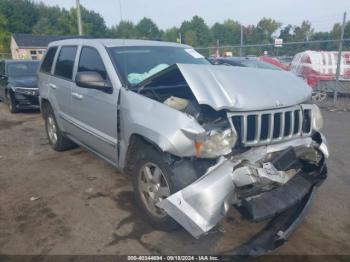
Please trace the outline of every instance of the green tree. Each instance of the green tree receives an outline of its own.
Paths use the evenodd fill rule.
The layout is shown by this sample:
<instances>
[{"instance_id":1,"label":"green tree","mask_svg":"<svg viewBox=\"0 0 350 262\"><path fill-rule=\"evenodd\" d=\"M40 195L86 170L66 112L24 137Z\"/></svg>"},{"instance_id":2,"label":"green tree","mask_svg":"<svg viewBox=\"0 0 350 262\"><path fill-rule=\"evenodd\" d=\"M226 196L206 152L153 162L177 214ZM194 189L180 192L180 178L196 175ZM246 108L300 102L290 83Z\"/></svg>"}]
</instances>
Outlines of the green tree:
<instances>
[{"instance_id":1,"label":"green tree","mask_svg":"<svg viewBox=\"0 0 350 262\"><path fill-rule=\"evenodd\" d=\"M130 21L121 21L119 24L111 28L111 36L115 38L120 38L127 39L136 38L136 33L134 24Z\"/></svg>"},{"instance_id":2,"label":"green tree","mask_svg":"<svg viewBox=\"0 0 350 262\"><path fill-rule=\"evenodd\" d=\"M76 30L72 28L72 26L70 23L69 13L66 9L62 9L57 6L55 7L49 7L41 3L36 7L38 14L39 19L37 21L32 30L32 33L36 34L47 35L70 35L75 34Z\"/></svg>"},{"instance_id":3,"label":"green tree","mask_svg":"<svg viewBox=\"0 0 350 262\"><path fill-rule=\"evenodd\" d=\"M273 34L281 27L281 23L269 18L262 18L258 23L256 27L256 33L260 43L271 43L273 39Z\"/></svg>"},{"instance_id":4,"label":"green tree","mask_svg":"<svg viewBox=\"0 0 350 262\"><path fill-rule=\"evenodd\" d=\"M81 7L81 14L82 24L83 34L95 37L106 37L107 32L107 28L104 20L101 16L101 15L91 10L88 10L82 6ZM69 21L69 25L70 31L74 34L78 34L77 24L77 20L76 18L77 14L76 12L76 8L71 8L70 10Z\"/></svg>"},{"instance_id":5,"label":"green tree","mask_svg":"<svg viewBox=\"0 0 350 262\"><path fill-rule=\"evenodd\" d=\"M7 18L7 23L6 28L8 32L15 33L31 33L32 29L38 18L38 14L35 5L32 1L26 0L0 0L0 14Z\"/></svg>"},{"instance_id":6,"label":"green tree","mask_svg":"<svg viewBox=\"0 0 350 262\"><path fill-rule=\"evenodd\" d=\"M310 22L308 21L303 21L301 25L302 26L296 26L294 29L294 35L293 40L296 41L308 41L311 37L314 31Z\"/></svg>"},{"instance_id":7,"label":"green tree","mask_svg":"<svg viewBox=\"0 0 350 262\"><path fill-rule=\"evenodd\" d=\"M350 37L350 22L349 20L346 24L344 32L344 38L349 39Z\"/></svg>"},{"instance_id":8,"label":"green tree","mask_svg":"<svg viewBox=\"0 0 350 262\"><path fill-rule=\"evenodd\" d=\"M7 53L9 52L10 40L10 34L7 30L7 21L6 17L0 14L0 53Z\"/></svg>"},{"instance_id":9,"label":"green tree","mask_svg":"<svg viewBox=\"0 0 350 262\"><path fill-rule=\"evenodd\" d=\"M189 44L195 46L208 46L212 44L213 40L210 29L209 28L201 17L197 16L194 16L191 21L184 21L181 26L180 29L181 32L184 37L184 43Z\"/></svg>"},{"instance_id":10,"label":"green tree","mask_svg":"<svg viewBox=\"0 0 350 262\"><path fill-rule=\"evenodd\" d=\"M240 23L239 22L228 19L229 20L225 20L223 24L219 23L215 23L212 27L211 29L213 40L219 40L221 45L235 45L240 43L241 27Z\"/></svg>"},{"instance_id":11,"label":"green tree","mask_svg":"<svg viewBox=\"0 0 350 262\"><path fill-rule=\"evenodd\" d=\"M143 39L149 39L158 40L161 38L161 34L159 29L157 26L151 19L147 18L143 18L136 26L135 28L137 37Z\"/></svg>"},{"instance_id":12,"label":"green tree","mask_svg":"<svg viewBox=\"0 0 350 262\"><path fill-rule=\"evenodd\" d=\"M170 42L176 42L179 37L179 32L180 32L179 28L176 27L172 27L172 28L165 30L165 32L163 34L162 40Z\"/></svg>"},{"instance_id":13,"label":"green tree","mask_svg":"<svg viewBox=\"0 0 350 262\"><path fill-rule=\"evenodd\" d=\"M189 30L184 33L184 35L185 43L192 46L197 46L199 42L197 36L196 32L192 30Z\"/></svg>"},{"instance_id":14,"label":"green tree","mask_svg":"<svg viewBox=\"0 0 350 262\"><path fill-rule=\"evenodd\" d=\"M331 50L335 48L335 44L334 43L330 43L324 42L326 43L312 43L314 44L310 45L310 49L315 50ZM321 40L326 40L330 39L330 33L328 32L317 32L312 35L310 40L316 40L314 41Z\"/></svg>"},{"instance_id":15,"label":"green tree","mask_svg":"<svg viewBox=\"0 0 350 262\"><path fill-rule=\"evenodd\" d=\"M223 24L219 23L215 23L211 28L212 35L214 40L219 40L221 44L228 44L227 37L227 29Z\"/></svg>"},{"instance_id":16,"label":"green tree","mask_svg":"<svg viewBox=\"0 0 350 262\"><path fill-rule=\"evenodd\" d=\"M282 38L284 42L288 42L292 40L293 36L292 34L293 26L289 24L290 25L288 25L281 29L280 33L279 38Z\"/></svg>"}]
</instances>

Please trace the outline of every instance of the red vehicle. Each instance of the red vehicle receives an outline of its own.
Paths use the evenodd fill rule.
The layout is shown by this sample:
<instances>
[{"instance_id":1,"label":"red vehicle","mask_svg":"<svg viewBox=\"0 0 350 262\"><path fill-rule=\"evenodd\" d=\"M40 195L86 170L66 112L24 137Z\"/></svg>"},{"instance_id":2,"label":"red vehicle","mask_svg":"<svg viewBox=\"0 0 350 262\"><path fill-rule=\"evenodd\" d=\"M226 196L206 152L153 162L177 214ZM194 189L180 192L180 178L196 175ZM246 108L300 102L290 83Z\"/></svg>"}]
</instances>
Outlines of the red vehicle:
<instances>
[{"instance_id":1,"label":"red vehicle","mask_svg":"<svg viewBox=\"0 0 350 262\"><path fill-rule=\"evenodd\" d=\"M280 62L277 58L266 56L260 56L262 57L257 58L261 61L271 64L280 68L287 71L289 70L289 66Z\"/></svg>"},{"instance_id":2,"label":"red vehicle","mask_svg":"<svg viewBox=\"0 0 350 262\"><path fill-rule=\"evenodd\" d=\"M335 80L337 66L338 52L310 51L305 51L295 55L291 64L290 70L297 75L303 77L310 87L314 88L324 86L330 82ZM342 55L340 65L340 77L343 82L349 83L350 77L350 52L343 52ZM333 90L322 90L328 92Z\"/></svg>"}]
</instances>

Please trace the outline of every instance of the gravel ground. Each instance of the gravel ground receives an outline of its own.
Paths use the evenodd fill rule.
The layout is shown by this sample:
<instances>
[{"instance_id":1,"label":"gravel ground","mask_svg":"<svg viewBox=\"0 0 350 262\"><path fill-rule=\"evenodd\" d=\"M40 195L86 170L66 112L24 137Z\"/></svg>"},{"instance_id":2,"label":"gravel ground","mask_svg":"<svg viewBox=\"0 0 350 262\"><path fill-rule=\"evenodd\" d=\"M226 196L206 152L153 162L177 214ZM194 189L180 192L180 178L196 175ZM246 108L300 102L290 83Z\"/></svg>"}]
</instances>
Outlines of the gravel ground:
<instances>
[{"instance_id":1,"label":"gravel ground","mask_svg":"<svg viewBox=\"0 0 350 262\"><path fill-rule=\"evenodd\" d=\"M252 224L239 218L238 214L234 211L222 222L217 231L197 240L181 229L175 232L167 233L155 230L143 221L142 215L134 203L130 179L126 176L118 173L108 164L86 151L80 148L60 153L53 151L48 144L44 130L42 117L37 113L29 113L9 114L4 104L0 104L0 254L158 254L192 254L215 253L232 248L246 240L265 225L263 224ZM350 176L349 172L350 164L350 112L336 112L324 111L325 121L325 132L330 143L331 157L328 162L329 168L329 178L320 189L308 216L291 238L276 254L350 254Z\"/></svg>"}]
</instances>

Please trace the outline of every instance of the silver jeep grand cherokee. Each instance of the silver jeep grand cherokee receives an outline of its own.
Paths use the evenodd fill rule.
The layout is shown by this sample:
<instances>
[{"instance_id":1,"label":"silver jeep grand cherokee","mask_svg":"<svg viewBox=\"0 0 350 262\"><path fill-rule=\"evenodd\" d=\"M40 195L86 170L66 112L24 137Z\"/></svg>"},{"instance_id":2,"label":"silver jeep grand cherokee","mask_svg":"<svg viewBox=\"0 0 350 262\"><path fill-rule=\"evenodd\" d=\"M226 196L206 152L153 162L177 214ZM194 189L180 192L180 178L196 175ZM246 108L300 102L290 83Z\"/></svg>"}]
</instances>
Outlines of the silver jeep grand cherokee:
<instances>
[{"instance_id":1,"label":"silver jeep grand cherokee","mask_svg":"<svg viewBox=\"0 0 350 262\"><path fill-rule=\"evenodd\" d=\"M166 230L175 229L180 225L197 238L214 228L227 213L230 207L234 207L246 218L255 222L273 218L262 233L243 246L246 252L271 251L285 241L304 216L317 188L326 178L327 171L325 160L328 156L326 141L320 130L324 124L319 107L308 103L312 90L300 79L287 72L280 71L212 65L190 46L151 41L98 39L71 39L51 43L39 71L40 102L49 142L55 150L62 151L79 145L94 153L125 173L132 175L135 196L147 220L156 227Z\"/></svg>"}]
</instances>

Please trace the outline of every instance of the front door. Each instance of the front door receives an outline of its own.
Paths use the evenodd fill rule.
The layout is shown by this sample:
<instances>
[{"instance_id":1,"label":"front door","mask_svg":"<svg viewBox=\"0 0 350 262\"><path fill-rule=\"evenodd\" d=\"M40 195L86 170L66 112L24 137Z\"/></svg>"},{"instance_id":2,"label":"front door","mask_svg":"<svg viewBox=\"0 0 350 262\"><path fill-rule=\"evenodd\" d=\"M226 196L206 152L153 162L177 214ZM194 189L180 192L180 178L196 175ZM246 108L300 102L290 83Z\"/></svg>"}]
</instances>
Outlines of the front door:
<instances>
[{"instance_id":1,"label":"front door","mask_svg":"<svg viewBox=\"0 0 350 262\"><path fill-rule=\"evenodd\" d=\"M112 92L107 92L99 90L85 88L75 85L72 93L73 115L77 128L74 132L76 132L74 136L79 138L80 141L110 162L117 163L117 106L118 90L114 88ZM92 47L87 46L83 46L80 53L80 57L77 68L77 72L92 71L97 72L102 76L104 80L109 81L108 74L104 63L98 50Z\"/></svg>"}]
</instances>

